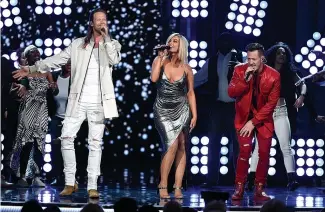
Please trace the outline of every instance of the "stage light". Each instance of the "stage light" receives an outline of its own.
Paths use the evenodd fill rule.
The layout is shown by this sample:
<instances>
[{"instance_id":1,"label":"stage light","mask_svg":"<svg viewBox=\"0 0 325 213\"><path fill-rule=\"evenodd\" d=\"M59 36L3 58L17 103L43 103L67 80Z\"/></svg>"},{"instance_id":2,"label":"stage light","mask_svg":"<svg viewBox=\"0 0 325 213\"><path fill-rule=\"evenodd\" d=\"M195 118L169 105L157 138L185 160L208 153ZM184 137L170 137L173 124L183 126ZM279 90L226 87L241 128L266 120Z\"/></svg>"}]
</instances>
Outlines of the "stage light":
<instances>
[{"instance_id":1,"label":"stage light","mask_svg":"<svg viewBox=\"0 0 325 213\"><path fill-rule=\"evenodd\" d=\"M266 9L268 7L268 3L266 1L262 1L260 2L260 6L262 9Z\"/></svg>"},{"instance_id":2,"label":"stage light","mask_svg":"<svg viewBox=\"0 0 325 213\"><path fill-rule=\"evenodd\" d=\"M305 162L306 161L302 158L298 158L296 162L298 166L302 167L303 165L304 167Z\"/></svg>"},{"instance_id":3,"label":"stage light","mask_svg":"<svg viewBox=\"0 0 325 213\"><path fill-rule=\"evenodd\" d=\"M324 34L322 39L322 35L319 32L315 32L312 37L312 39L307 40L307 47L302 47L301 50L301 54L303 55L297 54L295 57L295 61L298 63L302 63L302 67L305 69L309 69L309 73L313 74L317 73L319 68L320 68L324 65L324 61L320 58L317 58L316 54L310 51L312 50L319 51L323 51L322 45L325 41Z\"/></svg>"},{"instance_id":4,"label":"stage light","mask_svg":"<svg viewBox=\"0 0 325 213\"><path fill-rule=\"evenodd\" d=\"M299 148L296 153L298 155L296 156L303 157L305 154L305 150L301 148Z\"/></svg>"},{"instance_id":5,"label":"stage light","mask_svg":"<svg viewBox=\"0 0 325 213\"><path fill-rule=\"evenodd\" d=\"M199 14L198 10L195 9L190 12L192 13L190 13L193 18L195 18L199 16Z\"/></svg>"},{"instance_id":6,"label":"stage light","mask_svg":"<svg viewBox=\"0 0 325 213\"><path fill-rule=\"evenodd\" d=\"M272 146L276 146L277 142L275 138L272 138L271 146L274 147Z\"/></svg>"},{"instance_id":7,"label":"stage light","mask_svg":"<svg viewBox=\"0 0 325 213\"><path fill-rule=\"evenodd\" d=\"M228 19L232 21L235 20L236 16L237 15L233 12L229 12L228 15Z\"/></svg>"},{"instance_id":8,"label":"stage light","mask_svg":"<svg viewBox=\"0 0 325 213\"><path fill-rule=\"evenodd\" d=\"M39 6L38 5L35 9L36 14L42 14L43 12L43 7Z\"/></svg>"},{"instance_id":9,"label":"stage light","mask_svg":"<svg viewBox=\"0 0 325 213\"><path fill-rule=\"evenodd\" d=\"M315 63L317 67L322 68L324 65L324 61L321 59L317 59Z\"/></svg>"},{"instance_id":10,"label":"stage light","mask_svg":"<svg viewBox=\"0 0 325 213\"><path fill-rule=\"evenodd\" d=\"M314 166L315 162L314 159L310 158L309 157L306 161L307 166L311 167Z\"/></svg>"},{"instance_id":11,"label":"stage light","mask_svg":"<svg viewBox=\"0 0 325 213\"><path fill-rule=\"evenodd\" d=\"M206 18L208 15L208 11L206 10L201 10L200 13L201 17Z\"/></svg>"},{"instance_id":12,"label":"stage light","mask_svg":"<svg viewBox=\"0 0 325 213\"><path fill-rule=\"evenodd\" d=\"M63 13L66 15L70 15L72 11L70 7L66 7L65 9L64 7Z\"/></svg>"},{"instance_id":13,"label":"stage light","mask_svg":"<svg viewBox=\"0 0 325 213\"><path fill-rule=\"evenodd\" d=\"M174 9L173 11L172 9L172 16L175 17L179 17L180 15L180 11L178 9Z\"/></svg>"},{"instance_id":14,"label":"stage light","mask_svg":"<svg viewBox=\"0 0 325 213\"><path fill-rule=\"evenodd\" d=\"M226 156L222 156L220 159L220 163L223 165L226 165L228 162L228 158Z\"/></svg>"},{"instance_id":15,"label":"stage light","mask_svg":"<svg viewBox=\"0 0 325 213\"><path fill-rule=\"evenodd\" d=\"M72 0L64 0L64 4L67 6L70 6L72 4Z\"/></svg>"},{"instance_id":16,"label":"stage light","mask_svg":"<svg viewBox=\"0 0 325 213\"><path fill-rule=\"evenodd\" d=\"M222 146L223 145L224 146L228 144L229 143L229 139L226 137L222 137L220 142Z\"/></svg>"},{"instance_id":17,"label":"stage light","mask_svg":"<svg viewBox=\"0 0 325 213\"><path fill-rule=\"evenodd\" d=\"M231 30L233 27L233 23L230 21L228 21L228 23L227 21L225 25L226 29Z\"/></svg>"},{"instance_id":18,"label":"stage light","mask_svg":"<svg viewBox=\"0 0 325 213\"><path fill-rule=\"evenodd\" d=\"M306 173L305 172L303 168L298 168L296 171L296 172L298 176L302 176Z\"/></svg>"},{"instance_id":19,"label":"stage light","mask_svg":"<svg viewBox=\"0 0 325 213\"><path fill-rule=\"evenodd\" d=\"M51 148L51 144L45 144L45 152L49 152L48 153L52 151Z\"/></svg>"},{"instance_id":20,"label":"stage light","mask_svg":"<svg viewBox=\"0 0 325 213\"><path fill-rule=\"evenodd\" d=\"M204 60L200 60L199 62L199 66L201 69L204 65L206 61Z\"/></svg>"},{"instance_id":21,"label":"stage light","mask_svg":"<svg viewBox=\"0 0 325 213\"><path fill-rule=\"evenodd\" d=\"M257 28L253 30L253 35L257 37L261 35L261 30Z\"/></svg>"},{"instance_id":22,"label":"stage light","mask_svg":"<svg viewBox=\"0 0 325 213\"><path fill-rule=\"evenodd\" d=\"M307 41L307 45L310 49L311 48L315 46L315 41L312 39L311 39Z\"/></svg>"},{"instance_id":23,"label":"stage light","mask_svg":"<svg viewBox=\"0 0 325 213\"><path fill-rule=\"evenodd\" d=\"M238 5L236 3L232 3L230 6L230 8L232 11L236 11L238 9Z\"/></svg>"},{"instance_id":24,"label":"stage light","mask_svg":"<svg viewBox=\"0 0 325 213\"><path fill-rule=\"evenodd\" d=\"M198 164L200 160L199 159L197 156L192 156L191 159L191 163L194 164Z\"/></svg>"},{"instance_id":25,"label":"stage light","mask_svg":"<svg viewBox=\"0 0 325 213\"><path fill-rule=\"evenodd\" d=\"M60 7L55 7L54 12L54 14L59 15L63 14L62 13L62 8Z\"/></svg>"},{"instance_id":26,"label":"stage light","mask_svg":"<svg viewBox=\"0 0 325 213\"><path fill-rule=\"evenodd\" d=\"M306 171L307 176L313 176L314 174L314 169L310 168L309 167Z\"/></svg>"},{"instance_id":27,"label":"stage light","mask_svg":"<svg viewBox=\"0 0 325 213\"><path fill-rule=\"evenodd\" d=\"M316 168L316 175L320 177L322 177L324 174L324 170L322 168L318 168L317 170Z\"/></svg>"},{"instance_id":28,"label":"stage light","mask_svg":"<svg viewBox=\"0 0 325 213\"><path fill-rule=\"evenodd\" d=\"M51 135L50 134L46 134L45 141L46 143L50 143L51 141Z\"/></svg>"},{"instance_id":29,"label":"stage light","mask_svg":"<svg viewBox=\"0 0 325 213\"><path fill-rule=\"evenodd\" d=\"M52 168L51 164L47 163L45 163L43 167L43 169L45 172L49 172L53 169Z\"/></svg>"},{"instance_id":30,"label":"stage light","mask_svg":"<svg viewBox=\"0 0 325 213\"><path fill-rule=\"evenodd\" d=\"M44 156L44 161L48 163L51 162L51 157L49 153L46 153Z\"/></svg>"},{"instance_id":31,"label":"stage light","mask_svg":"<svg viewBox=\"0 0 325 213\"><path fill-rule=\"evenodd\" d=\"M321 34L319 32L315 32L314 34L313 32L313 39L318 40L321 38Z\"/></svg>"},{"instance_id":32,"label":"stage light","mask_svg":"<svg viewBox=\"0 0 325 213\"><path fill-rule=\"evenodd\" d=\"M205 146L209 144L209 138L206 136L205 136L201 138L201 144Z\"/></svg>"},{"instance_id":33,"label":"stage light","mask_svg":"<svg viewBox=\"0 0 325 213\"><path fill-rule=\"evenodd\" d=\"M203 146L201 149L201 154L206 155L208 154L208 147L207 146Z\"/></svg>"},{"instance_id":34,"label":"stage light","mask_svg":"<svg viewBox=\"0 0 325 213\"><path fill-rule=\"evenodd\" d=\"M203 8L207 8L208 6L208 1L204 0L203 0L200 2L200 6Z\"/></svg>"},{"instance_id":35,"label":"stage light","mask_svg":"<svg viewBox=\"0 0 325 213\"><path fill-rule=\"evenodd\" d=\"M255 22L255 25L258 27L262 27L263 25L263 21L261 19L257 19Z\"/></svg>"},{"instance_id":36,"label":"stage light","mask_svg":"<svg viewBox=\"0 0 325 213\"><path fill-rule=\"evenodd\" d=\"M199 45L200 48L202 49L206 49L207 47L207 42L203 41L201 41Z\"/></svg>"},{"instance_id":37,"label":"stage light","mask_svg":"<svg viewBox=\"0 0 325 213\"><path fill-rule=\"evenodd\" d=\"M311 149L311 148L307 150L306 154L308 157L312 157L316 154L315 153L314 149Z\"/></svg>"},{"instance_id":38,"label":"stage light","mask_svg":"<svg viewBox=\"0 0 325 213\"><path fill-rule=\"evenodd\" d=\"M255 16L257 12L255 8L253 7L248 10L248 14L251 16ZM247 18L251 18L253 17L249 17ZM253 20L254 20L254 19L253 18Z\"/></svg>"},{"instance_id":39,"label":"stage light","mask_svg":"<svg viewBox=\"0 0 325 213\"><path fill-rule=\"evenodd\" d=\"M208 157L206 156L202 156L200 162L202 163L200 164L206 165L208 162Z\"/></svg>"},{"instance_id":40,"label":"stage light","mask_svg":"<svg viewBox=\"0 0 325 213\"><path fill-rule=\"evenodd\" d=\"M257 14L259 18L264 18L266 15L265 11L263 10L259 10Z\"/></svg>"},{"instance_id":41,"label":"stage light","mask_svg":"<svg viewBox=\"0 0 325 213\"><path fill-rule=\"evenodd\" d=\"M324 140L323 139L319 139L316 141L316 145L319 147L323 147L324 145Z\"/></svg>"},{"instance_id":42,"label":"stage light","mask_svg":"<svg viewBox=\"0 0 325 213\"><path fill-rule=\"evenodd\" d=\"M325 38L323 38L320 40L320 44L323 46L325 46Z\"/></svg>"},{"instance_id":43,"label":"stage light","mask_svg":"<svg viewBox=\"0 0 325 213\"><path fill-rule=\"evenodd\" d=\"M316 165L319 167L322 167L324 164L324 160L320 158L319 157L316 161Z\"/></svg>"},{"instance_id":44,"label":"stage light","mask_svg":"<svg viewBox=\"0 0 325 213\"><path fill-rule=\"evenodd\" d=\"M262 20L265 16L265 11L262 9L266 9L267 5L267 3L265 2L259 5L257 0L255 0L251 1L251 5L248 9L247 5L249 2L246 5L246 0L240 2L233 0L236 1L230 4L230 8L231 12L228 13L228 20L225 25L225 27L229 30L234 28L235 31L239 32L243 31L246 35L252 34L257 37L261 35L261 31L259 28L263 27L263 22ZM253 29L250 27L254 23L254 21L257 28ZM256 14L257 12L258 18L260 19L254 20L253 16L257 15ZM238 14L236 19L236 13L241 13L239 14ZM241 3L243 5L237 5ZM259 9L258 14L257 9ZM245 26L246 24L250 26ZM231 22L234 21L235 23ZM246 18L246 23L245 21Z\"/></svg>"},{"instance_id":45,"label":"stage light","mask_svg":"<svg viewBox=\"0 0 325 213\"><path fill-rule=\"evenodd\" d=\"M276 149L272 148L270 150L270 156L272 156L272 157L276 155Z\"/></svg>"},{"instance_id":46,"label":"stage light","mask_svg":"<svg viewBox=\"0 0 325 213\"><path fill-rule=\"evenodd\" d=\"M242 13L246 13L247 11L247 7L245 5L241 5L239 8L239 12Z\"/></svg>"},{"instance_id":47,"label":"stage light","mask_svg":"<svg viewBox=\"0 0 325 213\"><path fill-rule=\"evenodd\" d=\"M61 0L54 0L54 3L59 6L64 2Z\"/></svg>"},{"instance_id":48,"label":"stage light","mask_svg":"<svg viewBox=\"0 0 325 213\"><path fill-rule=\"evenodd\" d=\"M276 172L275 168L274 167L270 167L268 170L268 174L271 176L274 176Z\"/></svg>"},{"instance_id":49,"label":"stage light","mask_svg":"<svg viewBox=\"0 0 325 213\"><path fill-rule=\"evenodd\" d=\"M253 29L249 26L245 26L244 29L244 33L247 34L251 34L252 30Z\"/></svg>"},{"instance_id":50,"label":"stage light","mask_svg":"<svg viewBox=\"0 0 325 213\"><path fill-rule=\"evenodd\" d=\"M198 166L192 166L191 169L191 173L194 174L198 174L199 170Z\"/></svg>"},{"instance_id":51,"label":"stage light","mask_svg":"<svg viewBox=\"0 0 325 213\"><path fill-rule=\"evenodd\" d=\"M276 163L276 162L275 158L271 157L269 160L269 164L270 166L274 166Z\"/></svg>"},{"instance_id":52,"label":"stage light","mask_svg":"<svg viewBox=\"0 0 325 213\"><path fill-rule=\"evenodd\" d=\"M174 8L178 8L180 6L180 2L178 0L174 0L172 1L172 5Z\"/></svg>"},{"instance_id":53,"label":"stage light","mask_svg":"<svg viewBox=\"0 0 325 213\"><path fill-rule=\"evenodd\" d=\"M235 30L235 31L239 32L242 31L243 28L241 24L237 23L239 24L236 24L234 28Z\"/></svg>"},{"instance_id":54,"label":"stage light","mask_svg":"<svg viewBox=\"0 0 325 213\"><path fill-rule=\"evenodd\" d=\"M298 139L297 142L297 146L301 147L305 146L305 140L303 139Z\"/></svg>"},{"instance_id":55,"label":"stage light","mask_svg":"<svg viewBox=\"0 0 325 213\"><path fill-rule=\"evenodd\" d=\"M220 153L223 155L227 155L229 150L228 149L228 148L224 146L222 147L221 148Z\"/></svg>"},{"instance_id":56,"label":"stage light","mask_svg":"<svg viewBox=\"0 0 325 213\"><path fill-rule=\"evenodd\" d=\"M200 140L199 139L197 136L195 136L191 138L191 143L194 145L198 145Z\"/></svg>"},{"instance_id":57,"label":"stage light","mask_svg":"<svg viewBox=\"0 0 325 213\"><path fill-rule=\"evenodd\" d=\"M324 155L324 150L322 149L317 149L316 154L318 157L323 157Z\"/></svg>"},{"instance_id":58,"label":"stage light","mask_svg":"<svg viewBox=\"0 0 325 213\"><path fill-rule=\"evenodd\" d=\"M206 175L208 172L208 167L206 166L202 166L200 170L200 172L204 175Z\"/></svg>"},{"instance_id":59,"label":"stage light","mask_svg":"<svg viewBox=\"0 0 325 213\"><path fill-rule=\"evenodd\" d=\"M197 155L200 151L198 147L197 146L193 146L191 149L191 153L194 155Z\"/></svg>"},{"instance_id":60,"label":"stage light","mask_svg":"<svg viewBox=\"0 0 325 213\"><path fill-rule=\"evenodd\" d=\"M223 176L224 175L228 173L228 167L224 166L221 166L220 168L220 172Z\"/></svg>"}]
</instances>

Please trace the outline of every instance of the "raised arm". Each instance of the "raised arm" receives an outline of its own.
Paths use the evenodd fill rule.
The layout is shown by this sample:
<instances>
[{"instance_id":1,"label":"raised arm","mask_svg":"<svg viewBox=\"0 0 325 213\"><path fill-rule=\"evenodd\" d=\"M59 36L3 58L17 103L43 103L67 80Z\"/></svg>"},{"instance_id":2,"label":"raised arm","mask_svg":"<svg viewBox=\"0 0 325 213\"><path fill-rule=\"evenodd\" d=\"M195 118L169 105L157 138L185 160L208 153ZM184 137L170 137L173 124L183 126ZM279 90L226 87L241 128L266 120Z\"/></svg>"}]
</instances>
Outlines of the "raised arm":
<instances>
[{"instance_id":1,"label":"raised arm","mask_svg":"<svg viewBox=\"0 0 325 213\"><path fill-rule=\"evenodd\" d=\"M61 66L67 63L71 56L72 42L70 45L63 50L58 54L52 56L40 61L36 62L34 66L30 66L28 67L30 72L36 72L36 71L44 73L49 72L53 69L57 69L62 67Z\"/></svg>"},{"instance_id":2,"label":"raised arm","mask_svg":"<svg viewBox=\"0 0 325 213\"><path fill-rule=\"evenodd\" d=\"M121 49L121 45L117 40L106 38L105 41L104 45L107 55L107 59L108 57L109 64L114 65L118 64L121 60L121 52L120 54Z\"/></svg>"},{"instance_id":3,"label":"raised arm","mask_svg":"<svg viewBox=\"0 0 325 213\"><path fill-rule=\"evenodd\" d=\"M244 93L248 91L249 87L249 85L247 81L246 83L244 76L242 76L239 74L239 70L240 71L238 66L236 66L234 70L234 72L228 87L228 93L230 97L235 98L242 96Z\"/></svg>"}]
</instances>

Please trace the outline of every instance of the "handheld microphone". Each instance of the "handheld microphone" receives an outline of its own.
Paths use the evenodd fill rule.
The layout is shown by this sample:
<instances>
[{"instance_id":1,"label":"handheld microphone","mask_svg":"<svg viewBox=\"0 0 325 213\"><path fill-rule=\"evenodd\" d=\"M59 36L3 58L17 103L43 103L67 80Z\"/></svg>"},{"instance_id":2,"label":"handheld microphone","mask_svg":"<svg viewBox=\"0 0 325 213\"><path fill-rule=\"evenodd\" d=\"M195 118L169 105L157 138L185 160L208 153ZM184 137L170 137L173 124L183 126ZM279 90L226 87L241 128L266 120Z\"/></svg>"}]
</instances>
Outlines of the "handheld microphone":
<instances>
[{"instance_id":1,"label":"handheld microphone","mask_svg":"<svg viewBox=\"0 0 325 213\"><path fill-rule=\"evenodd\" d=\"M247 72L245 76L245 81L247 82L250 78L250 77L253 73L253 71L249 71L251 72Z\"/></svg>"},{"instance_id":2,"label":"handheld microphone","mask_svg":"<svg viewBox=\"0 0 325 213\"><path fill-rule=\"evenodd\" d=\"M254 70L252 70L248 72L245 74L245 80L247 83L250 79L252 77L250 76L254 74Z\"/></svg>"},{"instance_id":3,"label":"handheld microphone","mask_svg":"<svg viewBox=\"0 0 325 213\"><path fill-rule=\"evenodd\" d=\"M155 46L153 50L158 50L158 51L167 49L168 51L170 48L170 46L168 45L159 45Z\"/></svg>"}]
</instances>

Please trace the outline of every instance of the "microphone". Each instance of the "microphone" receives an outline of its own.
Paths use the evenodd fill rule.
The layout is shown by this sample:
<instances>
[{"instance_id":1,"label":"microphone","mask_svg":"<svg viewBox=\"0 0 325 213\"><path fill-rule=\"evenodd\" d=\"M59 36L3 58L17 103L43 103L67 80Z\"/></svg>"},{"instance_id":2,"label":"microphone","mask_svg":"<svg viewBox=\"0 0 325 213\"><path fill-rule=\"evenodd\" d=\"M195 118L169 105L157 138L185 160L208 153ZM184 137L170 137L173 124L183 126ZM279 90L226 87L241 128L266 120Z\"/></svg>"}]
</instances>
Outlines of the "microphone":
<instances>
[{"instance_id":1,"label":"microphone","mask_svg":"<svg viewBox=\"0 0 325 213\"><path fill-rule=\"evenodd\" d=\"M153 50L156 50L161 51L166 49L169 50L170 48L170 46L168 45L159 45L155 46Z\"/></svg>"},{"instance_id":2,"label":"microphone","mask_svg":"<svg viewBox=\"0 0 325 213\"><path fill-rule=\"evenodd\" d=\"M105 33L106 33L105 28L101 28L101 31Z\"/></svg>"},{"instance_id":3,"label":"microphone","mask_svg":"<svg viewBox=\"0 0 325 213\"><path fill-rule=\"evenodd\" d=\"M245 81L248 82L250 80L251 76L254 72L254 70L250 71L245 74Z\"/></svg>"}]
</instances>

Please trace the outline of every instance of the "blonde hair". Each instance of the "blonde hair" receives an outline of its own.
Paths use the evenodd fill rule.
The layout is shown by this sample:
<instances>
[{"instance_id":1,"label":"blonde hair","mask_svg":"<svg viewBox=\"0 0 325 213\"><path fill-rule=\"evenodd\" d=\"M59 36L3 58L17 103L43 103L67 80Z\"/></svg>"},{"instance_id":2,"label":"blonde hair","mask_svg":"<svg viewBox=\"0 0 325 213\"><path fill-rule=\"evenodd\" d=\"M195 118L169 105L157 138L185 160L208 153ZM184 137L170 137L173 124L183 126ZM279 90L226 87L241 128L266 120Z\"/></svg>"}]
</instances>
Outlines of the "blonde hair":
<instances>
[{"instance_id":1,"label":"blonde hair","mask_svg":"<svg viewBox=\"0 0 325 213\"><path fill-rule=\"evenodd\" d=\"M177 55L179 60L181 64L187 64L188 62L188 42L186 38L180 34L178 33L173 33L167 38L166 45L168 45L169 41L175 36L179 38L179 42L178 55Z\"/></svg>"}]
</instances>

